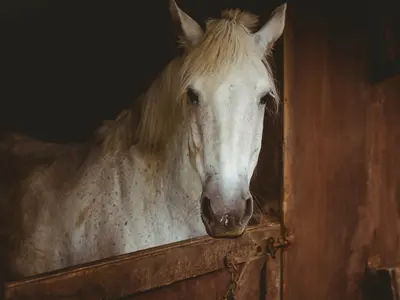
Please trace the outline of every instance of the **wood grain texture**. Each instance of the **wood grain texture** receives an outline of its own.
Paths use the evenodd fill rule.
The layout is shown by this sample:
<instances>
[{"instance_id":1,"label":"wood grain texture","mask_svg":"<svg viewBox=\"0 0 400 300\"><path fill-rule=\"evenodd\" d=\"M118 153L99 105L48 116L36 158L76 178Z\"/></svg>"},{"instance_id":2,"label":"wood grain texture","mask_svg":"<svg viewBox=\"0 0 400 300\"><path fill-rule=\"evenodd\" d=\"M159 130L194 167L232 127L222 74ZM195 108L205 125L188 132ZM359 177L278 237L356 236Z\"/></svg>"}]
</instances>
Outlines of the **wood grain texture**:
<instances>
[{"instance_id":1,"label":"wood grain texture","mask_svg":"<svg viewBox=\"0 0 400 300\"><path fill-rule=\"evenodd\" d=\"M228 288L230 281L230 274L225 270L219 270L217 271L194 278L174 283L168 286L161 288L126 297L123 299L142 300L157 300L161 299L166 300L187 300L189 295L191 300L201 300L205 299L216 300L222 300Z\"/></svg>"},{"instance_id":2,"label":"wood grain texture","mask_svg":"<svg viewBox=\"0 0 400 300\"><path fill-rule=\"evenodd\" d=\"M400 154L400 76L396 76L373 86L371 93L369 127L369 157L370 164L369 173L369 194L372 200L375 204L374 210L375 224L375 232L370 253L370 258L379 259L379 263L383 266L390 267L398 266L400 260ZM376 22L383 22L388 9L390 14L397 10L398 19L400 16L400 11L396 7L396 3L392 0L384 0L379 6L370 9L370 15L376 17Z\"/></svg>"},{"instance_id":3,"label":"wood grain texture","mask_svg":"<svg viewBox=\"0 0 400 300\"><path fill-rule=\"evenodd\" d=\"M153 290L139 294L130 296L123 299L146 300L156 300L160 299L167 300L185 300L189 298L195 300L202 300L206 299L215 300L222 300L225 295L230 283L231 275L225 270L220 270L207 274L194 278L181 281L159 289ZM240 287L236 293L237 300L255 299L259 299L260 295L260 273L264 260L263 258L238 266L243 272L240 281Z\"/></svg>"},{"instance_id":4,"label":"wood grain texture","mask_svg":"<svg viewBox=\"0 0 400 300\"><path fill-rule=\"evenodd\" d=\"M371 157L371 147L382 147L371 140L371 133L377 135L383 123L379 120L373 124L376 128L372 131L370 117L376 114L371 93L373 87L367 82L366 39L366 5L357 1L351 3L318 1L291 2L288 8L288 20L285 39L284 190L285 203L284 208L285 226L294 231L295 239L291 249L285 253L284 300L309 299L337 300L362 299L361 284L370 244L376 227L376 197L370 196L369 168L374 162Z\"/></svg>"},{"instance_id":5,"label":"wood grain texture","mask_svg":"<svg viewBox=\"0 0 400 300\"><path fill-rule=\"evenodd\" d=\"M83 299L115 299L158 288L180 281L217 271L225 268L224 261L226 256L232 257L236 263L241 264L258 257L265 258L266 239L271 236L279 236L279 225L269 224L250 229L243 237L233 240L220 240L208 238L200 238L125 255L75 268L16 282L8 283L6 289L6 299ZM259 260L247 269L243 276L243 280L260 281L260 275L263 262ZM246 290L241 292L246 295L255 291L247 290L245 283L241 288ZM226 275L218 275L215 280L220 277L226 279ZM184 284L178 288L184 289ZM186 294L188 298L193 294ZM203 290L204 285L199 284Z\"/></svg>"},{"instance_id":6,"label":"wood grain texture","mask_svg":"<svg viewBox=\"0 0 400 300\"><path fill-rule=\"evenodd\" d=\"M266 287L265 300L281 300L281 273L282 269L281 260L281 253L277 251L275 260L268 256L266 264L266 276L265 281Z\"/></svg>"},{"instance_id":7,"label":"wood grain texture","mask_svg":"<svg viewBox=\"0 0 400 300\"><path fill-rule=\"evenodd\" d=\"M400 160L398 155L400 146L400 77L394 78L373 86L368 79L368 19L378 23L378 16L384 17L389 6L384 2L379 5L380 9L375 5L369 15L367 4L356 1L346 5L341 1L330 4L313 1L304 1L300 6L297 2L289 4L285 43L284 162L284 210L285 224L295 233L295 240L291 250L285 253L284 286L284 300L307 299L344 300L364 299L365 268L368 262L377 261L380 265L395 266L400 260L400 199Z\"/></svg>"}]
</instances>

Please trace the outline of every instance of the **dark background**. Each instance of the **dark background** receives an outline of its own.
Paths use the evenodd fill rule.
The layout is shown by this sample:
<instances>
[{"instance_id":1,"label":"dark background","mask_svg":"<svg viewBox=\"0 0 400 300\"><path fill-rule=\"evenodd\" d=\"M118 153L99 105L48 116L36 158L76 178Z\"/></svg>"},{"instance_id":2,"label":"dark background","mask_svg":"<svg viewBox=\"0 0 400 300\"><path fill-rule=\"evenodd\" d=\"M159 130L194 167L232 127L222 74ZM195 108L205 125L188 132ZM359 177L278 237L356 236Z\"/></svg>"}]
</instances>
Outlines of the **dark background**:
<instances>
[{"instance_id":1,"label":"dark background","mask_svg":"<svg viewBox=\"0 0 400 300\"><path fill-rule=\"evenodd\" d=\"M176 37L169 13L167 0L137 1L130 0L108 1L98 1L2 0L0 6L0 130L21 132L39 139L64 143L86 140L103 119L113 119L121 109L129 105L146 87L163 67L176 53L175 47ZM250 0L234 1L203 1L187 0L178 2L183 9L200 22L212 16L218 15L223 8L244 8L267 18L271 12L271 1ZM276 1L278 6L281 1Z\"/></svg>"},{"instance_id":2,"label":"dark background","mask_svg":"<svg viewBox=\"0 0 400 300\"><path fill-rule=\"evenodd\" d=\"M374 33L380 28L381 20L399 11L394 0L376 1L332 1L331 7L321 8L329 1L293 1L291 24L291 43L285 58L290 58L287 77L291 80L287 94L292 114L286 130L288 145L285 149L285 196L287 200L286 226L295 231L295 244L287 253L285 264L285 298L290 299L313 299L336 300L358 299L366 258L379 254L383 265L398 265L399 217L399 113L400 77L371 85L369 68L371 45L380 45ZM50 3L37 1L3 0L0 5L0 83L0 118L1 126L20 131L42 139L65 142L86 139L102 119L112 118L141 92L174 54L174 37L166 1L119 1L99 2L79 1ZM258 1L187 0L182 4L198 21L217 13L224 7L251 8L260 15L271 2L262 0ZM375 279L366 283L367 299L386 299L382 289L388 289L389 285L379 284L377 289ZM321 10L318 16L312 11Z\"/></svg>"}]
</instances>

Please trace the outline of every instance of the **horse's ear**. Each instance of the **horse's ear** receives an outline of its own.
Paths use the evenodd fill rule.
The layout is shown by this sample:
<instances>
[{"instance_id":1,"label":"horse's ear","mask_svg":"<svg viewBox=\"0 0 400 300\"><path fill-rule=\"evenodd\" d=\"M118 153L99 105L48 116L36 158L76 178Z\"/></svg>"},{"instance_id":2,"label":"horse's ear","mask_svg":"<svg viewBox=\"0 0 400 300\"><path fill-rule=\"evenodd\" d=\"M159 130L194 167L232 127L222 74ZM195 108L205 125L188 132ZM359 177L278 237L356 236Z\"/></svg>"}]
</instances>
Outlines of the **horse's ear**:
<instances>
[{"instance_id":1,"label":"horse's ear","mask_svg":"<svg viewBox=\"0 0 400 300\"><path fill-rule=\"evenodd\" d=\"M197 44L203 35L203 31L201 27L197 22L184 12L180 9L174 0L169 0L169 8L173 21L177 23L181 30L186 40L193 45Z\"/></svg>"},{"instance_id":2,"label":"horse's ear","mask_svg":"<svg viewBox=\"0 0 400 300\"><path fill-rule=\"evenodd\" d=\"M286 8L286 2L275 9L272 14L270 18L257 32L253 34L253 36L257 44L262 47L263 53L267 50L272 47L275 41L279 39L283 32L285 24Z\"/></svg>"}]
</instances>

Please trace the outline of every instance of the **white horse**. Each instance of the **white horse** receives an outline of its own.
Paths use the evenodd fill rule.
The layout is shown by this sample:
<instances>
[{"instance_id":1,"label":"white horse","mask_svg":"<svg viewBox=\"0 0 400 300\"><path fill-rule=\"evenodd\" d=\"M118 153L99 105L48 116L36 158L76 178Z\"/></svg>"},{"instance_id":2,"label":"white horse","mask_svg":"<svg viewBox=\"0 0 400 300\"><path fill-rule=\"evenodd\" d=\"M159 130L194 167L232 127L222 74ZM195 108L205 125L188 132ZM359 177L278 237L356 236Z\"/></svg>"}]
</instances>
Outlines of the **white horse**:
<instances>
[{"instance_id":1,"label":"white horse","mask_svg":"<svg viewBox=\"0 0 400 300\"><path fill-rule=\"evenodd\" d=\"M258 21L254 15L238 10L224 11L221 18L207 21L205 31L172 0L169 7L173 18L181 28L181 41L185 53L170 62L144 95L114 121L105 123L90 141L77 145L60 145L45 143L13 134L8 135L0 144L0 196L2 253L8 275L17 278L28 276L203 235L232 238L242 235L252 214L253 202L249 186L258 158L261 145L266 100L279 102L272 72L266 57L275 41L280 37L284 29L286 4L277 8L270 19L256 32L252 32Z\"/></svg>"}]
</instances>

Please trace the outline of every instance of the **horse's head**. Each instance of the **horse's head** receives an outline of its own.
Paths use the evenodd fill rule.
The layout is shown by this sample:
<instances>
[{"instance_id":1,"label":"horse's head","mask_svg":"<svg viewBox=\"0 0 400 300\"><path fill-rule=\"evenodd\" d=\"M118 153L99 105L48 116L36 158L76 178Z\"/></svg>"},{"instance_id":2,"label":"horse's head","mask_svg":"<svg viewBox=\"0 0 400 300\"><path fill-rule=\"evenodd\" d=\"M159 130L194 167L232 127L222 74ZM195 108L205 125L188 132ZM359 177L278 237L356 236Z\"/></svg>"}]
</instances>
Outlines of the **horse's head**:
<instances>
[{"instance_id":1,"label":"horse's head","mask_svg":"<svg viewBox=\"0 0 400 300\"><path fill-rule=\"evenodd\" d=\"M271 18L254 34L249 29L258 21L252 15L234 10L224 12L222 19L208 21L204 31L194 20L180 9L175 2L171 0L170 7L173 18L179 25L182 31L182 36L185 53L183 60L181 78L186 100L191 111L189 123L189 140L188 144L190 159L201 180L203 188L201 199L201 216L208 233L211 237L236 237L242 235L252 215L253 209L253 201L249 186L260 152L266 101L278 101L277 94L272 73L265 59L266 54L277 39L281 36L284 27L286 4L282 5L275 10Z\"/></svg>"}]
</instances>

